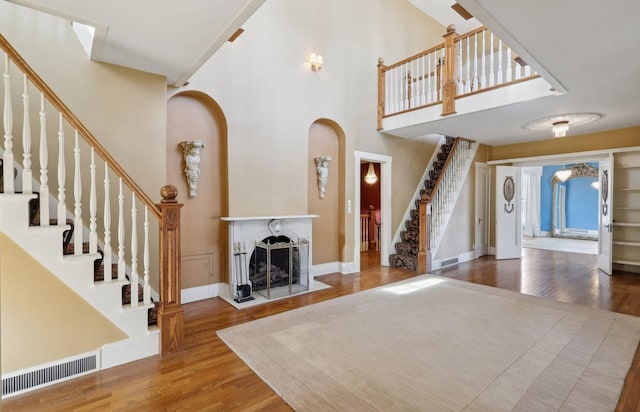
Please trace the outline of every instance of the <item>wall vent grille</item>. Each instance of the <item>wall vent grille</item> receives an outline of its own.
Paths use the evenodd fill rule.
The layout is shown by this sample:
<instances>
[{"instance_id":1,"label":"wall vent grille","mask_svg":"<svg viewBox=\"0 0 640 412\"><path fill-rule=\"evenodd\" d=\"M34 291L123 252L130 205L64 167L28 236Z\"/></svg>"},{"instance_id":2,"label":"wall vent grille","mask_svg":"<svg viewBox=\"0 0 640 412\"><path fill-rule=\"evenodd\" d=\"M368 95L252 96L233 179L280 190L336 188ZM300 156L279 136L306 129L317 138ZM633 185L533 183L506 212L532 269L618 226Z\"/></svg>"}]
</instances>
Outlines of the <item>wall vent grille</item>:
<instances>
[{"instance_id":1,"label":"wall vent grille","mask_svg":"<svg viewBox=\"0 0 640 412\"><path fill-rule=\"evenodd\" d=\"M442 267L458 264L459 260L458 257L457 257L446 260L441 261L441 265Z\"/></svg>"},{"instance_id":2,"label":"wall vent grille","mask_svg":"<svg viewBox=\"0 0 640 412\"><path fill-rule=\"evenodd\" d=\"M92 352L83 354L73 358L68 358L52 363L11 373L2 376L2 399L23 393L90 373L99 369L99 359L98 352Z\"/></svg>"}]
</instances>

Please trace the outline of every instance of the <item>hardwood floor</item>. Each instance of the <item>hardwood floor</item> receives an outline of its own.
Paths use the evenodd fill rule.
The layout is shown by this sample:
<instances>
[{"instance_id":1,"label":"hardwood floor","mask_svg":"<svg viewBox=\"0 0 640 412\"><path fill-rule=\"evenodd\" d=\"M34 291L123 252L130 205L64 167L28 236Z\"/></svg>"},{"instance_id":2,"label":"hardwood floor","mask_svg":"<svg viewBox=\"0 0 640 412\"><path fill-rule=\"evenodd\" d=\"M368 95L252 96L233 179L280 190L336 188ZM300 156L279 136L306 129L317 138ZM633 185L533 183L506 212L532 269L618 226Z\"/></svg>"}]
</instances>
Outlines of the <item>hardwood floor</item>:
<instances>
[{"instance_id":1,"label":"hardwood floor","mask_svg":"<svg viewBox=\"0 0 640 412\"><path fill-rule=\"evenodd\" d=\"M110 411L114 410L153 411L195 410L200 411L245 411L258 410L281 411L291 410L288 405L245 365L216 335L217 330L281 312L416 276L417 274L379 266L379 254L362 255L362 271L357 274L345 275L333 274L318 278L333 287L312 293L237 311L219 298L185 304L185 350L179 354L162 358L157 356L110 369L3 401L0 405L4 411ZM595 270L595 257L591 256L532 249L525 249L525 256L520 260L497 261L491 257L485 257L433 273L438 275L513 290L532 295L640 316L640 275L622 274L610 277ZM617 411L640 411L640 400L637 389L640 385L640 353L636 353L636 357L627 379Z\"/></svg>"}]
</instances>

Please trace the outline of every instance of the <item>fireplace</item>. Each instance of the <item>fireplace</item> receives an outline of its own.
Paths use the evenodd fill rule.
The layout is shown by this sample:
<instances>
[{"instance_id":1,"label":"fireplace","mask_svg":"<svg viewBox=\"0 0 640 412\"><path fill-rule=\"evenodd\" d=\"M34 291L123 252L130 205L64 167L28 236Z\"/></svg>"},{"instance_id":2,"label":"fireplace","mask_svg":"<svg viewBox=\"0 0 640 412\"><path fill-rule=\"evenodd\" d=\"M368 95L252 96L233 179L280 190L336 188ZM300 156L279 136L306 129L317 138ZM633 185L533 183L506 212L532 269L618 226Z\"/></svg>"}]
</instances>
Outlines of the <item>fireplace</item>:
<instances>
[{"instance_id":1,"label":"fireplace","mask_svg":"<svg viewBox=\"0 0 640 412\"><path fill-rule=\"evenodd\" d=\"M311 259L312 219L318 215L288 215L290 216L236 217L224 217L220 219L229 223L229 301L246 307L265 300L288 296L314 289L314 283L311 275ZM247 295L254 297L253 303L248 303Z\"/></svg>"},{"instance_id":2,"label":"fireplace","mask_svg":"<svg viewBox=\"0 0 640 412\"><path fill-rule=\"evenodd\" d=\"M308 267L309 243L305 240L294 241L287 236L281 235L277 236L273 235L255 243L255 248L250 260L249 278L254 292L259 293L268 299L294 294L308 290Z\"/></svg>"}]
</instances>

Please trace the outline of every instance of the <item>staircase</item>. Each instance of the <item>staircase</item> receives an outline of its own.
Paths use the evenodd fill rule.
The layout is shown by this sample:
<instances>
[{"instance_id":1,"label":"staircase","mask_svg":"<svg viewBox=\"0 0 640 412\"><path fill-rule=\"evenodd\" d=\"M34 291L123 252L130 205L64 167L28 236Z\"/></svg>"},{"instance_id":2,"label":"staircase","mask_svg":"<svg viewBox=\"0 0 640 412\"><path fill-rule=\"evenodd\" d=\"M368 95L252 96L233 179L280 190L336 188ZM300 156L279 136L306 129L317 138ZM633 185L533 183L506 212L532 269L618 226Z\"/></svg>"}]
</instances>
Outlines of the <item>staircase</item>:
<instances>
[{"instance_id":1,"label":"staircase","mask_svg":"<svg viewBox=\"0 0 640 412\"><path fill-rule=\"evenodd\" d=\"M105 269L104 252L99 246L95 253L90 253L90 242L73 243L77 231L82 232L83 228L76 229L73 219L66 219L65 224L59 225L56 218L48 219L48 225L42 225L40 215L40 193L5 193L4 184L0 184L0 230L8 236L75 291L84 298L113 323L130 337L124 341L105 345L101 350L101 361L104 368L158 353L159 333L157 326L158 309L159 303L151 301L145 304L143 300L143 287L132 287L129 267L123 280L118 280L118 264L111 264ZM3 178L4 163L0 158L0 178ZM132 289L136 289L134 301L132 305ZM105 272L109 273L109 277L105 282ZM14 175L18 175L16 167Z\"/></svg>"},{"instance_id":2,"label":"staircase","mask_svg":"<svg viewBox=\"0 0 640 412\"><path fill-rule=\"evenodd\" d=\"M123 340L107 343L98 349L97 369L103 369L160 353L174 353L181 349L183 332L179 284L179 244L180 208L175 187L167 185L161 189L162 201L158 204L153 202L84 125L30 67L4 37L0 35L0 68L3 73L0 94L4 101L0 126L4 139L4 147L0 151L0 231L4 234L128 336ZM159 294L151 289L151 276L158 277ZM149 235L150 224L160 229L159 236ZM22 118L18 126L14 128L14 118ZM67 152L73 152L71 161L66 160ZM39 385L28 381L27 387Z\"/></svg>"},{"instance_id":3,"label":"staircase","mask_svg":"<svg viewBox=\"0 0 640 412\"><path fill-rule=\"evenodd\" d=\"M427 220L424 237L427 246L428 259L432 260L438 249L441 238L445 230L463 182L467 174L477 147L473 142L460 138L445 137L426 172L426 177L416 194L413 206L409 211L404 228L400 233L400 241L395 243L396 253L390 256L390 267L413 271L419 270L418 257L420 250L420 210L421 202L431 204L430 213L426 214L422 218ZM428 262L427 267L432 266Z\"/></svg>"}]
</instances>

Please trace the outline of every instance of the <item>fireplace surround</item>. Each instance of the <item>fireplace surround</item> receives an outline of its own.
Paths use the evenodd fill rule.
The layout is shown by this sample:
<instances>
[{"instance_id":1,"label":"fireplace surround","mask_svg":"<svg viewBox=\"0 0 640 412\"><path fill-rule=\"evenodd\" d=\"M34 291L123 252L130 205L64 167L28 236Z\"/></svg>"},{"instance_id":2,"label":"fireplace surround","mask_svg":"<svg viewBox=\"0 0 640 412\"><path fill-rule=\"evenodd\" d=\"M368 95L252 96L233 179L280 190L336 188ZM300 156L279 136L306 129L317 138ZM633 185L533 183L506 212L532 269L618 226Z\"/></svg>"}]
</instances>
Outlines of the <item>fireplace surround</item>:
<instances>
[{"instance_id":1,"label":"fireplace surround","mask_svg":"<svg viewBox=\"0 0 640 412\"><path fill-rule=\"evenodd\" d=\"M257 299L273 299L297 294L311 289L313 279L310 278L311 268L312 219L319 215L286 215L282 216L234 217L222 217L221 220L229 223L229 252L229 298L238 300L238 290L247 290L246 285L251 285L251 295Z\"/></svg>"}]
</instances>

